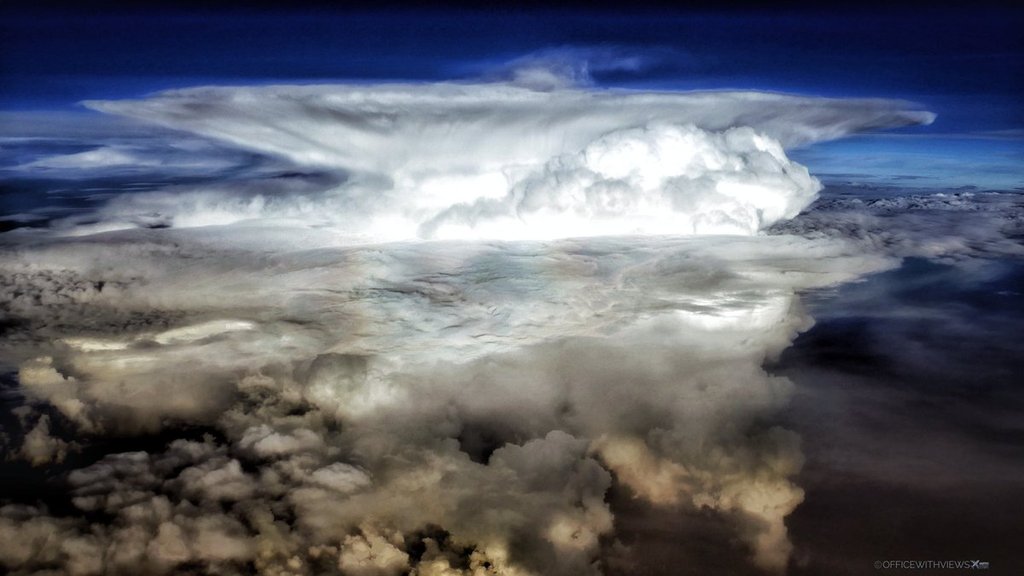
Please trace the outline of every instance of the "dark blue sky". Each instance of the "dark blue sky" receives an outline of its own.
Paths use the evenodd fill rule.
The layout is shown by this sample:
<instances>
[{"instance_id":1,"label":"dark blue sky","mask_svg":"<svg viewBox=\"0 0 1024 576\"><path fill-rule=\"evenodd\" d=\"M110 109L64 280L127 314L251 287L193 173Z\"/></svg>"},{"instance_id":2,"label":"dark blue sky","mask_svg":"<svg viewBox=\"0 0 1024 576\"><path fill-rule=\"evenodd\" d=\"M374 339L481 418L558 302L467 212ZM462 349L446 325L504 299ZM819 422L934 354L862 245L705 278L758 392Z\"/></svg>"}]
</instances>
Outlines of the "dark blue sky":
<instances>
[{"instance_id":1,"label":"dark blue sky","mask_svg":"<svg viewBox=\"0 0 1024 576\"><path fill-rule=\"evenodd\" d=\"M494 73L510 60L543 50L565 58L588 59L597 85L682 89L746 88L832 96L872 96L913 100L940 115L934 126L904 130L910 134L998 138L996 155L1020 155L1020 139L1024 134L1024 73L1024 11L913 9L824 12L792 8L780 11L732 9L726 12L645 10L634 13L572 9L556 11L471 11L451 9L342 12L305 4L290 10L201 10L177 6L148 11L6 9L0 27L0 111L69 109L82 99L135 97L156 90L202 84L245 84L271 82L423 80L466 78ZM902 140L911 146L942 154L932 143ZM974 154L974 147L959 145L957 154Z\"/></svg>"}]
</instances>

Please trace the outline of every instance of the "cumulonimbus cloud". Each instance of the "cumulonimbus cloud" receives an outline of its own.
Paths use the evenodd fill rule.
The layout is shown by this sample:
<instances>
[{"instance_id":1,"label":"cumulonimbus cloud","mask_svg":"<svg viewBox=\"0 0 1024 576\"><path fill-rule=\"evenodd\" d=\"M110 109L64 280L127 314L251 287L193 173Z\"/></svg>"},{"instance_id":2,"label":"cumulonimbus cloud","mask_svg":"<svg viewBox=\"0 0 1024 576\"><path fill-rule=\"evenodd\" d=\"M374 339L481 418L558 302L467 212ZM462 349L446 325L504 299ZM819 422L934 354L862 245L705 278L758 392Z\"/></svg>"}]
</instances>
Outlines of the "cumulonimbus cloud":
<instances>
[{"instance_id":1,"label":"cumulonimbus cloud","mask_svg":"<svg viewBox=\"0 0 1024 576\"><path fill-rule=\"evenodd\" d=\"M785 148L862 130L928 121L930 116L893 102L832 100L754 93L651 94L587 89L530 90L515 85L424 85L204 88L162 93L141 101L93 102L91 107L171 126L332 175L319 181L256 177L121 196L76 221L4 238L0 294L12 321L0 358L18 369L19 385L31 404L53 415L28 418L19 456L43 466L77 448L57 430L72 429L85 444L109 434L159 433L175 439L141 450L108 454L67 474L67 509L56 515L26 504L0 507L0 566L19 575L50 569L76 574L168 574L185 568L205 573L504 576L600 574L630 559L630 538L617 531L613 489L662 510L705 511L721 519L746 559L768 572L784 571L792 551L784 519L804 497L794 478L802 462L798 437L771 422L792 393L792 384L762 367L811 324L796 293L846 282L894 264L841 238L759 234L765 227L799 213L816 195L818 182L786 157Z\"/></svg>"},{"instance_id":2,"label":"cumulonimbus cloud","mask_svg":"<svg viewBox=\"0 0 1024 576\"><path fill-rule=\"evenodd\" d=\"M143 100L86 102L92 108L210 137L247 150L278 157L302 167L343 173L349 180L312 200L247 203L223 195L166 214L167 222L227 222L256 219L303 218L313 213L348 237L361 242L440 238L523 240L622 234L752 234L782 219L792 217L811 202L821 185L801 166L788 159L783 149L864 131L930 122L934 116L900 101L824 99L752 92L656 93L570 88L542 91L511 84L485 84L285 86L188 89L161 93ZM133 197L134 210L144 209L145 198Z\"/></svg>"}]
</instances>

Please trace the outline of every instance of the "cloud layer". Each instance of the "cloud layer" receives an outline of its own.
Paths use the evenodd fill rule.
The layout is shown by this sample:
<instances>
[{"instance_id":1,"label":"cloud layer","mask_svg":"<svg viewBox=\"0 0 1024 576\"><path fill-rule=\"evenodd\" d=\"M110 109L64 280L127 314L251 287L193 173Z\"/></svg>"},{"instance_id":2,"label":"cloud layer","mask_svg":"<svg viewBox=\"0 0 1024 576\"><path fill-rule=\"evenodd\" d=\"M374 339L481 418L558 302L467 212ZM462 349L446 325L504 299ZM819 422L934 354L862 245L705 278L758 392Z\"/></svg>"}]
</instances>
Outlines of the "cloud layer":
<instances>
[{"instance_id":1,"label":"cloud layer","mask_svg":"<svg viewBox=\"0 0 1024 576\"><path fill-rule=\"evenodd\" d=\"M831 285L889 265L887 260L853 254L840 242L811 242L792 237L657 239L628 238L541 244L419 244L261 254L260 250L208 249L214 235L143 230L107 235L98 241L60 240L7 254L6 274L40 286L38 270L62 270L38 291L8 298L25 323L18 381L31 399L49 405L87 435L168 431L186 424L209 427L214 435L201 441L181 439L147 452L112 454L67 478L80 518L55 518L13 507L3 512L10 534L0 558L14 572L52 566L79 573L165 573L194 565L211 572L390 574L600 574L615 538L614 512L605 499L613 479L653 506L712 510L728 515L757 566L779 571L789 559L784 517L801 501L801 490L790 481L802 462L796 436L764 423L790 396L790 383L765 373L760 363L784 348L810 321L800 310L794 290ZM16 530L28 513L41 531L60 535L64 545L24 551L33 530ZM56 446L44 447L37 428L26 438L24 452L54 458ZM112 518L107 522L85 520L98 511ZM123 321L146 312L151 321Z\"/></svg>"}]
</instances>

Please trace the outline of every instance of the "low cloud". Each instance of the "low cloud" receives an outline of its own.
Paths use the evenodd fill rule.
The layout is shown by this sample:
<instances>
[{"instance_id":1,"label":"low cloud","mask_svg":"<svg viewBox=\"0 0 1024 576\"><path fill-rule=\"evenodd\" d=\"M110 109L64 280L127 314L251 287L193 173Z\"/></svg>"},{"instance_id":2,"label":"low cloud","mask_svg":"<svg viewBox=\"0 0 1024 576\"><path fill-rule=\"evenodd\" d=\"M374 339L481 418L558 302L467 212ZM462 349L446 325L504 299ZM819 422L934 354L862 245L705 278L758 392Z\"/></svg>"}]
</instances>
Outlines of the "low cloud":
<instances>
[{"instance_id":1,"label":"low cloud","mask_svg":"<svg viewBox=\"0 0 1024 576\"><path fill-rule=\"evenodd\" d=\"M810 324L794 291L833 285L891 265L888 259L855 253L846 242L781 236L745 237L610 238L552 243L427 243L340 249L288 250L276 255L217 243L220 231L166 231L148 248L130 239L153 231L128 231L88 243L66 238L18 248L18 257L4 259L9 272L34 285L46 307L26 301L17 308L26 326L48 326L48 318L63 318L59 339L38 344L49 355L22 360L19 382L31 401L50 405L88 434L153 432L172 434L184 424L208 427L217 434L202 441L182 439L152 450L113 454L68 475L73 505L84 514L105 513L114 520L104 523L39 515L68 539L106 551L80 573L167 573L187 565L220 572L252 570L264 574L350 573L501 574L600 574L616 538L615 513L606 496L614 481L655 507L702 509L727 517L757 566L781 571L790 555L784 519L803 498L793 480L802 458L794 435L762 424L787 403L792 385L760 367ZM87 323L88 335L70 321L80 310L86 297L96 318L107 310L166 310L170 327L126 326L114 320ZM80 562L63 548L25 558L18 533L0 559L14 573ZM106 282L115 287L62 299L50 295L70 293L58 278L77 286ZM62 269L45 284L27 270Z\"/></svg>"}]
</instances>

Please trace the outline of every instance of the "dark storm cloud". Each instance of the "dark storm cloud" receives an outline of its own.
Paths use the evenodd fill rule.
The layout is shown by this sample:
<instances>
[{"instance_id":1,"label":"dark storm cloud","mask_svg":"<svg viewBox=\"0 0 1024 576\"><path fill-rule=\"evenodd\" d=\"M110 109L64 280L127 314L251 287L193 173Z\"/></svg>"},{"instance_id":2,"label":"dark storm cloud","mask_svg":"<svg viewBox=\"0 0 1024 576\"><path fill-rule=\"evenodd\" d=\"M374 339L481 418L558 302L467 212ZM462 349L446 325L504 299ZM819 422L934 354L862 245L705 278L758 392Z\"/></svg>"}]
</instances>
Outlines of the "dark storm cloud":
<instances>
[{"instance_id":1,"label":"dark storm cloud","mask_svg":"<svg viewBox=\"0 0 1024 576\"><path fill-rule=\"evenodd\" d=\"M38 515L32 524L73 544L22 553L20 535L31 538L35 529L14 530L24 509L5 510L13 534L2 561L14 571L58 565L85 575L97 571L163 573L188 564L231 572L249 564L263 573L317 573L334 566L350 572L460 574L489 564L498 574L599 572L602 543L613 537L614 513L605 500L612 472L629 491L653 505L715 510L729 518L761 567L783 567L789 550L782 518L800 501L801 491L788 480L802 460L793 434L757 423L785 403L790 385L761 371L763 358L777 354L807 322L791 296L796 286L830 284L887 264L846 252L842 243L809 243L793 238L650 240L570 242L559 245L414 245L334 251L289 249L274 257L239 248L214 248L220 233L194 231L139 245L147 230L17 249L25 258L5 258L8 267L75 270L69 278L105 279L112 287L86 294L92 310L166 309L178 314L171 328L93 329L83 335L70 320L43 357L22 360L18 379L30 399L52 405L86 432L174 429L178 422L214 426L223 440L181 441L145 452L115 454L70 475L74 506L84 513L101 510L115 519L105 525ZM77 311L82 303L39 293L45 309L28 301L16 310L26 318ZM22 452L54 459L61 446L34 429ZM450 535L415 559L408 544L431 525ZM117 270L131 270L133 278L114 283Z\"/></svg>"}]
</instances>

